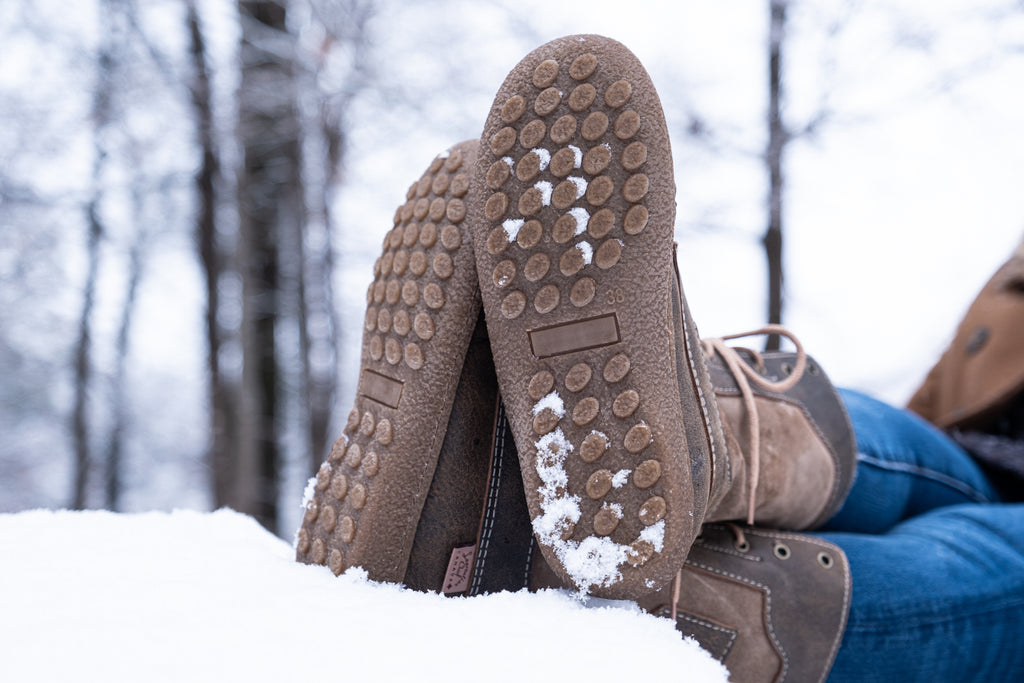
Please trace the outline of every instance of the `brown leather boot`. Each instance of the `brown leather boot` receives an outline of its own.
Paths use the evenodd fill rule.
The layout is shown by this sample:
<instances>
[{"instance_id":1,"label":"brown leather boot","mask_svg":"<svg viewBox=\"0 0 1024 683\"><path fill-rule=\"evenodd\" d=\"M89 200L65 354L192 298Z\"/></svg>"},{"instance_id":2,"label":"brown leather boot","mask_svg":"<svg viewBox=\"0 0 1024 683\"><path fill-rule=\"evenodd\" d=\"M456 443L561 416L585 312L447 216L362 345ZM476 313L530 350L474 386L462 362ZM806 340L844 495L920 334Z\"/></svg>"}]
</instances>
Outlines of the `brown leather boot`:
<instances>
[{"instance_id":1,"label":"brown leather boot","mask_svg":"<svg viewBox=\"0 0 1024 683\"><path fill-rule=\"evenodd\" d=\"M674 589L665 589L640 599L641 606L651 612L675 620L678 631L692 638L726 666L734 683L805 682L826 680L844 633L851 595L850 569L843 551L837 546L815 537L762 529L744 528L731 524L708 524L694 544Z\"/></svg>"},{"instance_id":2,"label":"brown leather boot","mask_svg":"<svg viewBox=\"0 0 1024 683\"><path fill-rule=\"evenodd\" d=\"M856 462L856 448L851 424L841 400L824 371L785 328L773 325L753 332L706 340L704 346L727 445L727 467L716 467L707 521L746 520L748 524L790 529L809 529L822 525L839 509L852 485ZM751 335L781 334L793 340L797 352L757 352L729 347L723 341Z\"/></svg>"},{"instance_id":3,"label":"brown leather boot","mask_svg":"<svg viewBox=\"0 0 1024 683\"><path fill-rule=\"evenodd\" d=\"M426 538L436 531L417 528L435 476L449 476L448 469L438 470L439 456L445 448L460 450L465 460L462 482L449 485L477 492L485 481L487 454L486 435L492 431L497 394L485 342L470 345L480 306L474 259L466 221L466 207L477 142L462 143L436 158L421 178L409 188L405 203L396 212L393 226L384 239L382 254L374 266L374 280L368 289L361 366L356 399L342 437L337 440L307 492L306 510L296 543L299 561L328 565L337 574L352 566L362 566L373 580L396 582L406 579L418 531ZM471 526L467 539L475 537L476 518L467 522L462 505L454 505L446 525L456 538ZM452 420L460 429L447 429Z\"/></svg>"},{"instance_id":4,"label":"brown leather boot","mask_svg":"<svg viewBox=\"0 0 1024 683\"><path fill-rule=\"evenodd\" d=\"M372 580L403 583L412 589L469 595L524 587L534 544L516 454L500 402L486 329L482 318L472 248L466 228L466 204L472 201L468 174L476 159L476 140L457 145L435 159L408 192L385 239L367 296L362 361L356 400L347 425L308 488L304 517L295 542L298 561L326 565L336 574L356 565L365 569Z\"/></svg>"},{"instance_id":5,"label":"brown leather boot","mask_svg":"<svg viewBox=\"0 0 1024 683\"><path fill-rule=\"evenodd\" d=\"M621 44L598 35L559 38L531 52L514 68L500 88L482 134L477 179L482 195L472 222L481 292L499 382L520 456L527 500L537 540L548 562L578 589L605 597L634 597L672 581L698 532L708 496L716 419L699 345L683 298L673 291L674 180L667 128L654 85L636 57Z\"/></svg>"}]
</instances>

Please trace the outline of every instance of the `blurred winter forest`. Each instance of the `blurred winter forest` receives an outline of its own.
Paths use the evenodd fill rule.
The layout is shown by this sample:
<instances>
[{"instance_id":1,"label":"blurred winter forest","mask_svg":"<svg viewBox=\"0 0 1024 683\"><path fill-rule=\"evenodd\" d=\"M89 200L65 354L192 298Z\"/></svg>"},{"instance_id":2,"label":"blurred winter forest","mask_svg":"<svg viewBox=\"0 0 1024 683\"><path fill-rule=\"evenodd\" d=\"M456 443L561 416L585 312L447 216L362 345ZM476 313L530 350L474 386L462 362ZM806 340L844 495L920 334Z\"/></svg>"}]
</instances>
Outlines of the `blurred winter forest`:
<instances>
[{"instance_id":1,"label":"blurred winter forest","mask_svg":"<svg viewBox=\"0 0 1024 683\"><path fill-rule=\"evenodd\" d=\"M902 402L948 340L958 316L1023 231L1024 4L1018 0L903 2L896 0L693 0L653 2L466 0L7 0L0 22L0 513L42 506L122 510L234 507L287 537L296 525L302 488L340 430L354 394L366 283L395 208L434 155L459 140L477 137L499 83L522 56L544 41L569 33L603 33L624 42L645 62L663 99L676 157L677 231L684 284L701 331L720 334L756 327L770 317L790 325L836 380Z\"/></svg>"}]
</instances>

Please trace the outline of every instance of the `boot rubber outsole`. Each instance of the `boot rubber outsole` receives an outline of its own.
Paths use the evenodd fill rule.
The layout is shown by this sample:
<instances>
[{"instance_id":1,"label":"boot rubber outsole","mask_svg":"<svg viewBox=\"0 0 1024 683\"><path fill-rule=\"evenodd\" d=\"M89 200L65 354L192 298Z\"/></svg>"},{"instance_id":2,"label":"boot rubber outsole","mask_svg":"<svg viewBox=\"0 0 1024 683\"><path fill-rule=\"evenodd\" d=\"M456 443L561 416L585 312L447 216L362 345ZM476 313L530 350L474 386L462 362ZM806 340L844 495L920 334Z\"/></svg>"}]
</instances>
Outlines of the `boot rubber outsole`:
<instances>
[{"instance_id":1,"label":"boot rubber outsole","mask_svg":"<svg viewBox=\"0 0 1024 683\"><path fill-rule=\"evenodd\" d=\"M674 213L674 183L668 134L659 99L648 75L635 56L617 41L585 34L559 39L536 49L514 68L499 90L482 134L475 186L481 194L472 206L474 241L481 292L499 383L516 439L533 526L548 563L579 590L605 597L634 597L664 585L678 572L699 526L704 500L694 515L695 496L681 404L680 381L687 401L693 399L692 377L677 377L676 333L671 297Z\"/></svg>"},{"instance_id":2,"label":"boot rubber outsole","mask_svg":"<svg viewBox=\"0 0 1024 683\"><path fill-rule=\"evenodd\" d=\"M382 254L374 266L374 278L367 292L361 364L356 398L342 436L336 442L309 487L304 517L295 542L298 561L327 565L336 575L353 566L363 567L372 580L398 582L404 578L416 530L436 466L469 342L481 308L467 213L472 172L477 155L477 141L461 143L435 158L421 178L409 187L405 203L396 210L392 228L384 238Z\"/></svg>"}]
</instances>

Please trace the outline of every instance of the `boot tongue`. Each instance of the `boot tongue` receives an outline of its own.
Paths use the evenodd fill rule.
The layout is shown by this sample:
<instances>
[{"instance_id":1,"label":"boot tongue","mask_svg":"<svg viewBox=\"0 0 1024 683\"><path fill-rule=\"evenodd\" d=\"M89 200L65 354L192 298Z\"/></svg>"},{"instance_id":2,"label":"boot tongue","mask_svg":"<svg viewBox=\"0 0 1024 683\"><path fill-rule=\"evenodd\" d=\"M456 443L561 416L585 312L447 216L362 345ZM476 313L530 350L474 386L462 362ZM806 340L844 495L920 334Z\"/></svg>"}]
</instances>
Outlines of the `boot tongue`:
<instances>
[{"instance_id":1,"label":"boot tongue","mask_svg":"<svg viewBox=\"0 0 1024 683\"><path fill-rule=\"evenodd\" d=\"M720 338L707 339L703 342L708 356L716 354L722 359L731 373L742 397L746 414L748 439L747 455L750 461L747 468L748 479L747 524L753 524L755 520L756 494L760 470L760 421L751 383L766 391L781 393L786 392L798 383L806 365L806 356L800 343L794 335L780 325L767 325L761 329ZM735 339L762 334L775 334L787 336L796 346L797 352L795 367L789 376L779 381L770 381L763 377L745 361L737 350L725 344L725 339Z\"/></svg>"},{"instance_id":2,"label":"boot tongue","mask_svg":"<svg viewBox=\"0 0 1024 683\"><path fill-rule=\"evenodd\" d=\"M836 391L821 368L808 357L807 371L796 385L783 393L766 390L758 383L750 382L757 410L761 452L757 464L747 451L752 451L750 410L734 373L727 367L723 358L716 352L709 362L718 407L726 435L732 478L730 485L706 518L710 521L743 520L750 511L750 491L754 491L755 523L793 529L812 528L832 516L845 498L851 484L856 463L856 449L848 416ZM797 367L796 353L788 352L767 352L754 355L764 379L775 380L795 375ZM759 470L754 489L748 468L756 466Z\"/></svg>"}]
</instances>

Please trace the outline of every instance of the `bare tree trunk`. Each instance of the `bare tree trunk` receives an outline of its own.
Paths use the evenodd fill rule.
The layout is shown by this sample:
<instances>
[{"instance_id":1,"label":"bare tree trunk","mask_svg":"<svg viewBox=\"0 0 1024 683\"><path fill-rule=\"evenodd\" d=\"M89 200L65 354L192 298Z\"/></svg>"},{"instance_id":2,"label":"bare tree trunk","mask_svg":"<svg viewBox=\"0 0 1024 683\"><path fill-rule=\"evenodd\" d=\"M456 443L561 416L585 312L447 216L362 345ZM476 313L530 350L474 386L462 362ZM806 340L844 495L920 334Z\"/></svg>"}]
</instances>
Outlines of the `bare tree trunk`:
<instances>
[{"instance_id":1,"label":"bare tree trunk","mask_svg":"<svg viewBox=\"0 0 1024 683\"><path fill-rule=\"evenodd\" d=\"M306 215L307 220L300 238L301 262L299 276L300 317L299 322L303 391L302 406L305 414L307 434L307 472L313 475L325 456L331 436L329 432L333 405L337 390L339 329L335 312L332 281L334 265L333 227L329 205L333 187L337 180L340 157L341 123L336 111L327 99L318 95L314 103L304 112L305 126L304 180ZM333 40L330 36L305 72L306 86L311 92L317 92L316 83Z\"/></svg>"},{"instance_id":2,"label":"bare tree trunk","mask_svg":"<svg viewBox=\"0 0 1024 683\"><path fill-rule=\"evenodd\" d=\"M782 76L782 50L784 42L787 0L769 0L770 8L769 51L769 79L768 142L765 157L769 178L768 227L763 239L768 269L768 323L781 323L783 308L783 232L782 215L784 184L782 165L784 150L790 139L781 115L781 106L783 89ZM777 335L772 335L768 338L766 346L769 350L778 349L780 341Z\"/></svg>"},{"instance_id":3,"label":"bare tree trunk","mask_svg":"<svg viewBox=\"0 0 1024 683\"><path fill-rule=\"evenodd\" d=\"M330 2L314 1L311 6L316 19L326 30L326 36L308 69L310 90L317 93L315 110L306 112L306 202L308 219L303 243L304 283L301 329L304 384L306 388L309 443L308 472L314 473L326 454L331 436L331 418L338 391L338 350L345 342L345 331L338 321L332 283L336 265L334 245L337 229L330 211L331 200L342 181L342 171L346 162L347 140L345 115L352 101L372 79L370 75L373 69L369 57L371 42L369 24L375 12L373 0L334 0ZM333 48L341 43L351 59L345 87L326 93L317 89L317 78Z\"/></svg>"},{"instance_id":4,"label":"bare tree trunk","mask_svg":"<svg viewBox=\"0 0 1024 683\"><path fill-rule=\"evenodd\" d=\"M201 156L200 168L195 180L198 207L196 223L196 238L206 291L206 308L204 314L210 433L207 460L211 474L211 485L215 507L233 504L232 490L236 472L238 443L237 428L237 396L230 381L225 377L220 364L220 357L225 341L219 318L221 308L220 285L226 269L224 254L218 239L217 218L221 165L214 126L213 99L205 38L194 0L188 0L186 21L189 35L193 75L191 98Z\"/></svg>"},{"instance_id":5,"label":"bare tree trunk","mask_svg":"<svg viewBox=\"0 0 1024 683\"><path fill-rule=\"evenodd\" d=\"M129 254L129 275L118 328L115 352L115 369L111 393L112 424L106 455L105 506L107 510L119 510L123 486L122 465L123 439L128 417L125 397L126 371L126 361L129 350L130 335L137 296L138 286L142 276L143 250L147 237L142 214L142 200L140 188L136 187L133 196L133 209L134 225L139 226Z\"/></svg>"},{"instance_id":6,"label":"bare tree trunk","mask_svg":"<svg viewBox=\"0 0 1024 683\"><path fill-rule=\"evenodd\" d=\"M339 140L342 135L339 125L321 109L319 131L326 151L322 182L307 203L310 214L309 228L316 226L319 234L306 239L303 244L302 301L301 337L303 341L303 362L306 387L309 440L309 471L312 476L325 456L331 436L329 432L332 410L337 391L339 327L335 310L332 284L334 263L333 228L329 208L329 201L337 175Z\"/></svg>"},{"instance_id":7,"label":"bare tree trunk","mask_svg":"<svg viewBox=\"0 0 1024 683\"><path fill-rule=\"evenodd\" d=\"M325 292L321 287L317 277L324 263L320 250L312 247L308 242L306 231L314 231L321 241L327 229L326 205L318 203L323 180L323 169L316 166L312 148L321 141L317 135L308 133L303 137L307 148L303 156L303 184L306 195L304 199L306 220L294 236L294 247L299 257L295 265L297 270L294 274L297 300L297 328L299 340L300 383L297 404L301 412L300 419L306 432L308 462L310 467L316 467L324 454L325 444L319 442L320 437L316 423L321 418L321 407L314 395L318 366L314 358L314 346L320 339L322 321L318 316L321 312L317 305ZM307 468L310 476L315 470Z\"/></svg>"},{"instance_id":8,"label":"bare tree trunk","mask_svg":"<svg viewBox=\"0 0 1024 683\"><path fill-rule=\"evenodd\" d=\"M92 196L86 207L87 234L86 245L88 263L74 354L74 392L71 429L74 455L73 488L70 507L81 510L87 505L89 474L93 465L90 441L89 408L89 391L92 375L92 317L99 271L100 246L105 231L102 220L102 206L104 194L104 174L107 158L104 134L111 121L111 104L115 65L115 42L119 40L120 24L115 17L116 13L113 0L105 0L100 3L101 22L110 29L101 40L97 63L96 80L91 111L94 135L94 156L92 174Z\"/></svg>"},{"instance_id":9,"label":"bare tree trunk","mask_svg":"<svg viewBox=\"0 0 1024 683\"><path fill-rule=\"evenodd\" d=\"M91 340L91 319L94 302L99 263L99 251L103 230L99 215L102 191L97 188L87 208L88 231L87 236L87 251L88 267L83 294L82 307L79 318L78 331L74 354L74 373L75 385L72 418L72 436L75 458L72 500L70 505L71 509L83 509L86 505L89 474L92 464L88 411L89 403L89 389L92 373ZM94 165L94 177L98 179L103 167L103 153L97 148L97 159Z\"/></svg>"},{"instance_id":10,"label":"bare tree trunk","mask_svg":"<svg viewBox=\"0 0 1024 683\"><path fill-rule=\"evenodd\" d=\"M301 229L302 213L300 125L294 89L294 40L287 30L285 4L271 0L238 0L242 29L238 132L243 161L238 183L240 240L239 253L243 292L242 336L243 358L239 462L235 493L236 508L250 514L272 531L276 531L279 478L279 428L283 417L280 398L281 372L277 349L277 337L282 319L281 272L283 239Z\"/></svg>"}]
</instances>

